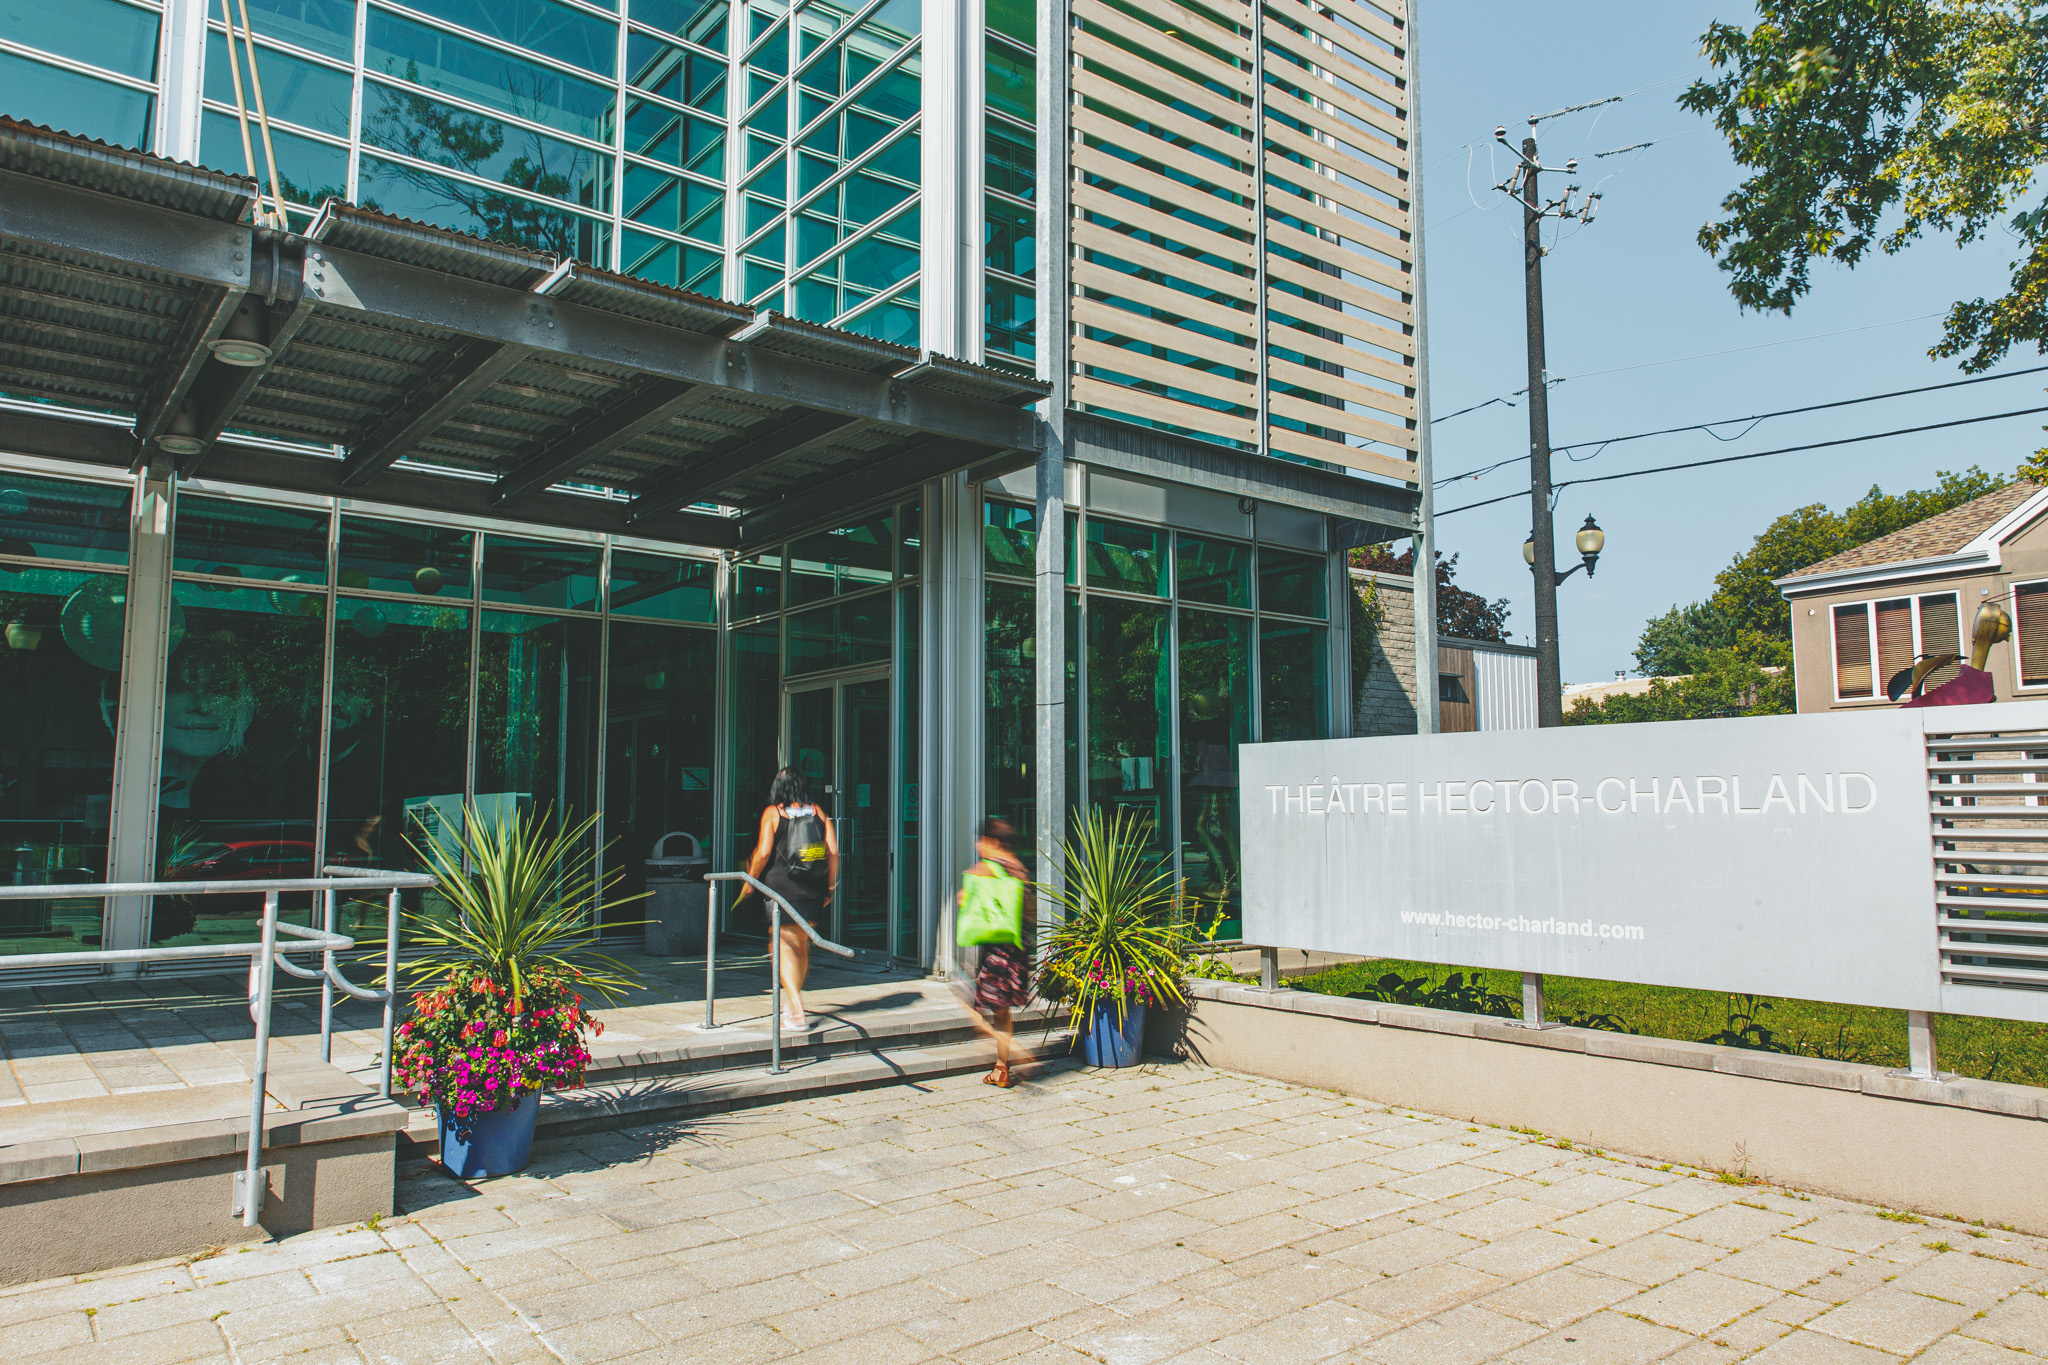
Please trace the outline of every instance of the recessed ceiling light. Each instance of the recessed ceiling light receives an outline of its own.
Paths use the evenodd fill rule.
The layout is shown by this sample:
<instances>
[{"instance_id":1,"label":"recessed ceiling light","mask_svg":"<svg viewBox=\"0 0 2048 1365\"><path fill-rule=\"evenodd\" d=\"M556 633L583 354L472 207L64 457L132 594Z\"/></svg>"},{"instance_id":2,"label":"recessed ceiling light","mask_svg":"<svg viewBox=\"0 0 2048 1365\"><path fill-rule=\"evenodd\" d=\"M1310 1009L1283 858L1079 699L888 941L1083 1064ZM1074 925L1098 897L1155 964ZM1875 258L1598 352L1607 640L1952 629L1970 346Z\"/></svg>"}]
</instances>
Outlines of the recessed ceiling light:
<instances>
[{"instance_id":1,"label":"recessed ceiling light","mask_svg":"<svg viewBox=\"0 0 2048 1365\"><path fill-rule=\"evenodd\" d=\"M211 349L216 359L225 364L240 367L258 367L268 363L272 353L268 347L255 340L227 337L223 337L211 343Z\"/></svg>"}]
</instances>

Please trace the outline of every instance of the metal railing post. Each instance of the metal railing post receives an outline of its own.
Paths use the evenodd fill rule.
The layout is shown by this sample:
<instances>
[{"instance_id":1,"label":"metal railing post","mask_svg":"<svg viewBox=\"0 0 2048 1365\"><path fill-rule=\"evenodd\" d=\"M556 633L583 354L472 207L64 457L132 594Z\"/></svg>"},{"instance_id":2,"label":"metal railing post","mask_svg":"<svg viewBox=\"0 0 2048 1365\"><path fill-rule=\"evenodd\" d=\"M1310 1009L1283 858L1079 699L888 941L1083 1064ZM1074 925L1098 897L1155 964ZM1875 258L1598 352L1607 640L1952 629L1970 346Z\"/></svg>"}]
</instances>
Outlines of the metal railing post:
<instances>
[{"instance_id":1,"label":"metal railing post","mask_svg":"<svg viewBox=\"0 0 2048 1365\"><path fill-rule=\"evenodd\" d=\"M401 890L395 886L390 889L387 905L387 921L385 963L385 988L380 1067L380 1094L388 1099L391 1094L398 994L396 978L400 936Z\"/></svg>"},{"instance_id":2,"label":"metal railing post","mask_svg":"<svg viewBox=\"0 0 2048 1365\"><path fill-rule=\"evenodd\" d=\"M1544 977L1539 973L1523 972L1522 977L1522 1017L1519 1022L1523 1027L1538 1029L1547 1027L1545 1016Z\"/></svg>"},{"instance_id":3,"label":"metal railing post","mask_svg":"<svg viewBox=\"0 0 2048 1365\"><path fill-rule=\"evenodd\" d=\"M707 886L707 929L705 991L705 1019L702 1028L707 1031L715 1029L715 983L716 943L718 919L715 886Z\"/></svg>"},{"instance_id":4,"label":"metal railing post","mask_svg":"<svg viewBox=\"0 0 2048 1365\"><path fill-rule=\"evenodd\" d=\"M1260 947L1260 987L1265 990L1278 990L1280 981L1279 972L1278 949L1273 947Z\"/></svg>"},{"instance_id":5,"label":"metal railing post","mask_svg":"<svg viewBox=\"0 0 2048 1365\"><path fill-rule=\"evenodd\" d=\"M1940 1077L1936 1044L1929 1011L1907 1010L1909 1065L1904 1074L1914 1078L1938 1081Z\"/></svg>"},{"instance_id":6,"label":"metal railing post","mask_svg":"<svg viewBox=\"0 0 2048 1365\"><path fill-rule=\"evenodd\" d=\"M320 1055L322 1062L331 1063L334 998L333 974L336 968L334 952L330 944L322 953L321 1012L321 1034ZM331 887L325 892L323 926L328 935L335 935L337 927L336 892Z\"/></svg>"},{"instance_id":7,"label":"metal railing post","mask_svg":"<svg viewBox=\"0 0 2048 1365\"><path fill-rule=\"evenodd\" d=\"M781 958L782 950L779 933L781 907L779 898L771 896L769 900L770 906L769 965L771 974L771 1074L780 1074L783 1069L780 1062L781 1040Z\"/></svg>"},{"instance_id":8,"label":"metal railing post","mask_svg":"<svg viewBox=\"0 0 2048 1365\"><path fill-rule=\"evenodd\" d=\"M259 966L256 973L257 997L255 1016L255 1036L248 1155L243 1177L241 1208L243 1227L257 1227L263 1197L261 1165L264 1109L267 1086L267 1062L271 1028L271 1012L277 932L278 892L270 891L265 897Z\"/></svg>"}]
</instances>

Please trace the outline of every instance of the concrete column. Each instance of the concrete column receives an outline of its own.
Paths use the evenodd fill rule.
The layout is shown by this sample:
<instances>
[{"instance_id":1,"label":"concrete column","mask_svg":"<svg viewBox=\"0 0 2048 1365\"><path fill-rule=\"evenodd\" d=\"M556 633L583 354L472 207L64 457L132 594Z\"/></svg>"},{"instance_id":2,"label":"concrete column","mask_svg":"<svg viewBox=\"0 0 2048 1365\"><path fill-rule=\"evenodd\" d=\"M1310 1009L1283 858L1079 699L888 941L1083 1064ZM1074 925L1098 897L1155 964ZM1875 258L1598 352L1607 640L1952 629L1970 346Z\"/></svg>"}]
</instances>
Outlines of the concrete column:
<instances>
[{"instance_id":1,"label":"concrete column","mask_svg":"<svg viewBox=\"0 0 2048 1365\"><path fill-rule=\"evenodd\" d=\"M928 515L928 528L936 537L936 570L931 579L931 612L936 632L929 651L936 673L936 786L928 798L940 907L972 857L973 831L979 816L984 785L983 700L985 694L979 489L957 473L939 483L940 496ZM952 970L954 946L944 918L936 911L932 961L935 974Z\"/></svg>"},{"instance_id":2,"label":"concrete column","mask_svg":"<svg viewBox=\"0 0 2048 1365\"><path fill-rule=\"evenodd\" d=\"M979 107L968 108L972 92L979 82L970 74L970 61L978 68L981 4L971 1L925 5L923 12L921 162L922 177L921 326L924 348L949 356L968 357L971 341L980 331L980 301L967 293L970 262L979 252L980 213L968 197L969 184L979 184L979 167L969 165L970 153L979 151Z\"/></svg>"},{"instance_id":3,"label":"concrete column","mask_svg":"<svg viewBox=\"0 0 2048 1365\"><path fill-rule=\"evenodd\" d=\"M172 478L142 477L131 512L130 555L111 815L110 879L116 882L156 881L156 841L162 743L162 695L168 659L167 635L171 606L171 533L174 493ZM146 947L149 904L146 898L120 898L106 905L102 946L111 949ZM116 964L116 975L136 975L134 964Z\"/></svg>"},{"instance_id":4,"label":"concrete column","mask_svg":"<svg viewBox=\"0 0 2048 1365\"><path fill-rule=\"evenodd\" d=\"M155 144L156 154L195 164L200 160L201 99L208 0L166 0L160 52L161 75Z\"/></svg>"},{"instance_id":5,"label":"concrete column","mask_svg":"<svg viewBox=\"0 0 2048 1365\"><path fill-rule=\"evenodd\" d=\"M1036 473L1035 718L1034 777L1039 877L1054 887L1064 885L1062 842L1073 796L1066 788L1069 719L1066 712L1065 571L1066 452L1071 386L1071 44L1071 0L1041 0L1037 10L1037 109L1036 176L1038 192L1036 291L1038 374L1054 386L1042 409L1045 419ZM1040 898L1041 942L1056 907Z\"/></svg>"}]
</instances>

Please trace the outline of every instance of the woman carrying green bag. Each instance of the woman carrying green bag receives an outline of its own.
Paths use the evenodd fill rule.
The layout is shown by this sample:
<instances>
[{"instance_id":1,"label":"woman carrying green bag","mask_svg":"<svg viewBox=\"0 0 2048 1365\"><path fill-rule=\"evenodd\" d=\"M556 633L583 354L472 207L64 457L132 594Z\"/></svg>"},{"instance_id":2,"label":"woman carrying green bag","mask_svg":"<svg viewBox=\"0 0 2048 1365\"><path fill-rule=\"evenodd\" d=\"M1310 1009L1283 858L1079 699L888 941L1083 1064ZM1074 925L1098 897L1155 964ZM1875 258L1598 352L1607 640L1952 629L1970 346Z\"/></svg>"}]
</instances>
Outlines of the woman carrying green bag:
<instances>
[{"instance_id":1,"label":"woman carrying green bag","mask_svg":"<svg viewBox=\"0 0 2048 1365\"><path fill-rule=\"evenodd\" d=\"M965 874L957 900L956 939L964 957L978 951L980 961L974 966L973 1019L977 1029L994 1041L997 1059L985 1082L1005 1089L1013 1085L1011 1066L1014 1045L1012 1010L1028 1005L1032 998L1032 936L1035 904L1027 875L1015 851L1017 831L1007 820L991 817L978 830L976 849L979 859ZM984 1012L991 1016L992 1023L981 1018Z\"/></svg>"}]
</instances>

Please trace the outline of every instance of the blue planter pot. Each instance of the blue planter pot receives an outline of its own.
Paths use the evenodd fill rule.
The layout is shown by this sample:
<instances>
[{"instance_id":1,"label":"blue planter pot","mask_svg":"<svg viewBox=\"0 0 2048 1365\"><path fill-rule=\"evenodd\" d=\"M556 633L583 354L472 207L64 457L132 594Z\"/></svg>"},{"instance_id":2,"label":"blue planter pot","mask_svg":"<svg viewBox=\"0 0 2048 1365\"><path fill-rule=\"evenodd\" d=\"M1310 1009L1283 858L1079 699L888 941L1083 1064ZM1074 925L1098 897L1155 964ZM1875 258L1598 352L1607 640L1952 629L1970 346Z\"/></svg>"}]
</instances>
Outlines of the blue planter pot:
<instances>
[{"instance_id":1,"label":"blue planter pot","mask_svg":"<svg viewBox=\"0 0 2048 1365\"><path fill-rule=\"evenodd\" d=\"M1099 1006L1089 1020L1083 1036L1084 1059L1090 1066L1127 1067L1137 1065L1140 1059L1146 1008L1142 1003L1127 1006L1120 1028L1116 1009L1112 1006Z\"/></svg>"},{"instance_id":2,"label":"blue planter pot","mask_svg":"<svg viewBox=\"0 0 2048 1365\"><path fill-rule=\"evenodd\" d=\"M510 1174L523 1169L529 1162L537 1122L539 1091L529 1091L517 1105L456 1120L444 1111L440 1118L441 1160L448 1172L461 1180Z\"/></svg>"}]
</instances>

